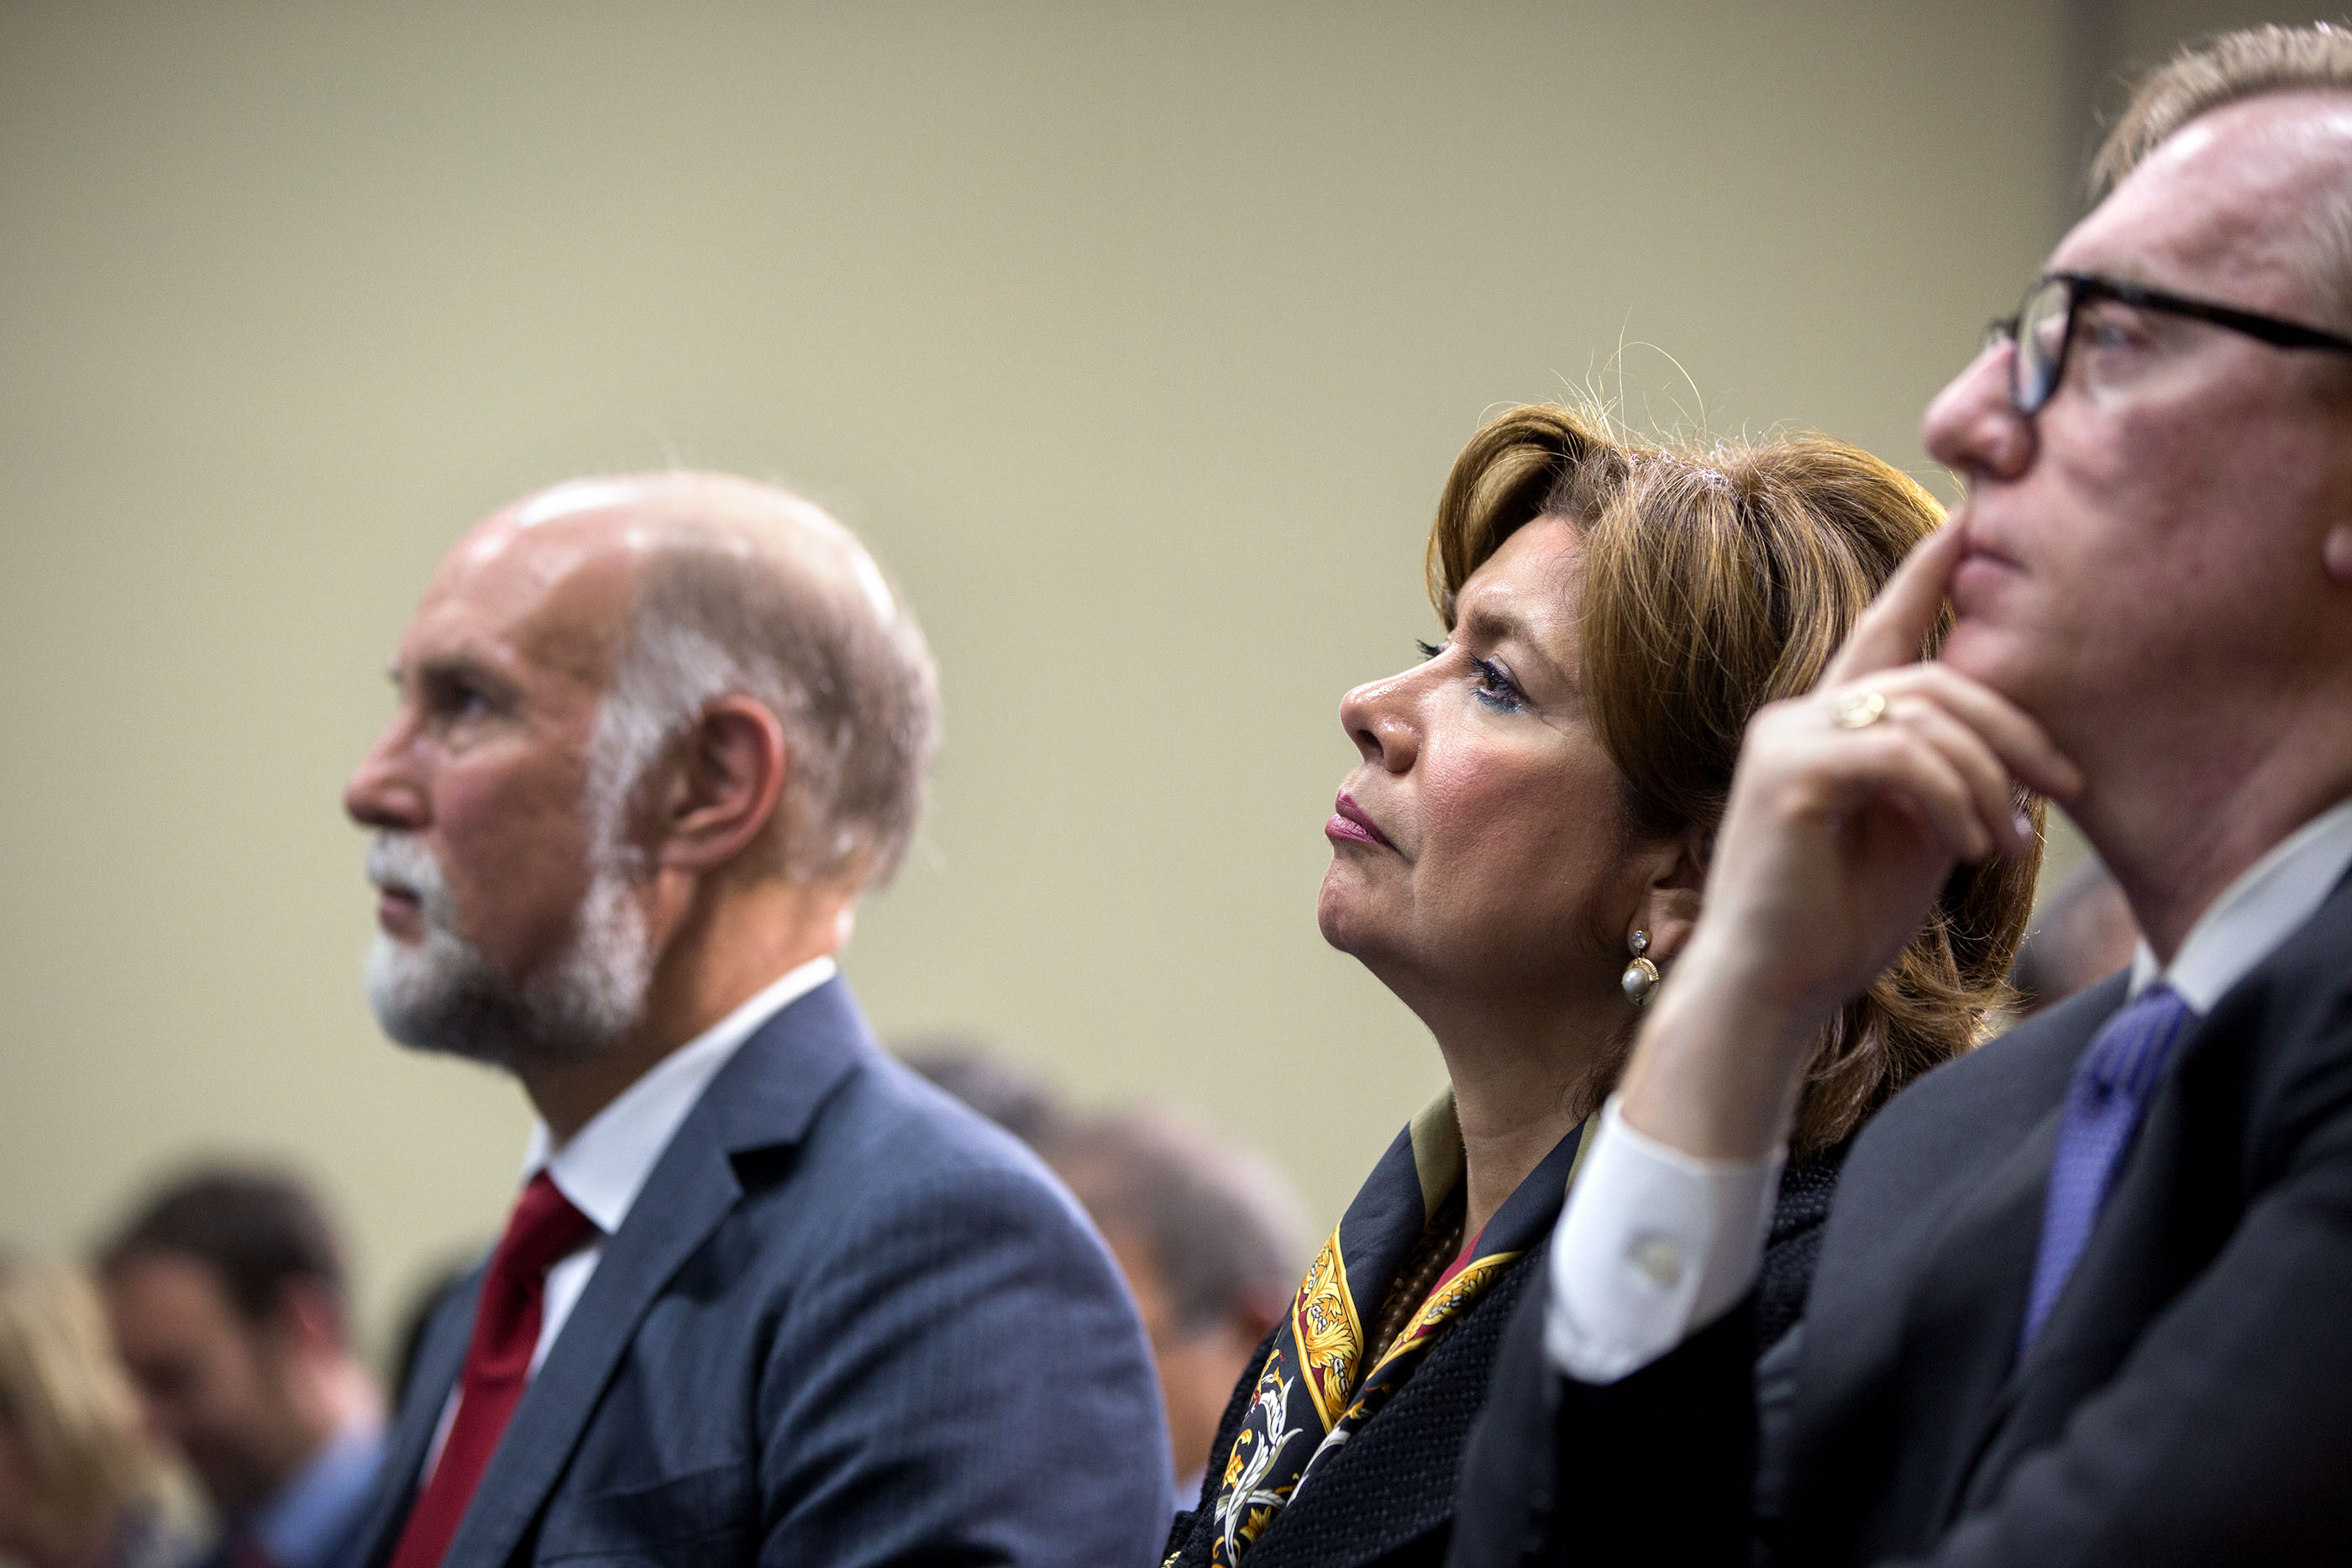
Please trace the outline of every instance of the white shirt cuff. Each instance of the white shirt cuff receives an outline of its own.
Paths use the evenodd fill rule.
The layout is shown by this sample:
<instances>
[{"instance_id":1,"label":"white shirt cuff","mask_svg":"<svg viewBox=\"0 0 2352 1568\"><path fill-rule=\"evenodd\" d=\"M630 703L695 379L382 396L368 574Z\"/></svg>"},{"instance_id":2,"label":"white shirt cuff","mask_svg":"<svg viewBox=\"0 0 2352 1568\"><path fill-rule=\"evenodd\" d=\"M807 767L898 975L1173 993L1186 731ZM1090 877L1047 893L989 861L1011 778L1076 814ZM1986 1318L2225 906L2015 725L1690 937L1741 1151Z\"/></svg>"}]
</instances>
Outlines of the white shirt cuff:
<instances>
[{"instance_id":1,"label":"white shirt cuff","mask_svg":"<svg viewBox=\"0 0 2352 1568\"><path fill-rule=\"evenodd\" d=\"M1626 1124L1612 1094L1557 1228L1551 1256L1545 1344L1553 1365L1580 1382L1613 1383L1657 1359L1730 1309L1745 1294L1759 1271L1786 1155L1785 1148L1760 1161L1700 1159L1646 1136Z\"/></svg>"}]
</instances>

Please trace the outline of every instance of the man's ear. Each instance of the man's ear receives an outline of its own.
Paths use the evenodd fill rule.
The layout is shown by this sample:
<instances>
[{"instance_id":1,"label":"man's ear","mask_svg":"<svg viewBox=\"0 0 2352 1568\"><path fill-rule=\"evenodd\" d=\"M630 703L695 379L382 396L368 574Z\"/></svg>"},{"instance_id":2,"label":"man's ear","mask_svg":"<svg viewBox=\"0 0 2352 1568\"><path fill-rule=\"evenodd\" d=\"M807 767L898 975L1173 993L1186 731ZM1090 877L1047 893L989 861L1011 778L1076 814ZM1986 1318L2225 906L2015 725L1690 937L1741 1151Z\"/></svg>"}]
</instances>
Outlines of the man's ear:
<instances>
[{"instance_id":1,"label":"man's ear","mask_svg":"<svg viewBox=\"0 0 2352 1568\"><path fill-rule=\"evenodd\" d=\"M782 725L766 706L739 695L710 702L679 748L663 794L656 864L695 873L709 872L735 859L764 831L777 813L789 762Z\"/></svg>"},{"instance_id":2,"label":"man's ear","mask_svg":"<svg viewBox=\"0 0 2352 1568\"><path fill-rule=\"evenodd\" d=\"M1660 847L1634 925L1648 934L1647 956L1663 968L1686 944L1701 913L1713 833L1693 826Z\"/></svg>"}]
</instances>

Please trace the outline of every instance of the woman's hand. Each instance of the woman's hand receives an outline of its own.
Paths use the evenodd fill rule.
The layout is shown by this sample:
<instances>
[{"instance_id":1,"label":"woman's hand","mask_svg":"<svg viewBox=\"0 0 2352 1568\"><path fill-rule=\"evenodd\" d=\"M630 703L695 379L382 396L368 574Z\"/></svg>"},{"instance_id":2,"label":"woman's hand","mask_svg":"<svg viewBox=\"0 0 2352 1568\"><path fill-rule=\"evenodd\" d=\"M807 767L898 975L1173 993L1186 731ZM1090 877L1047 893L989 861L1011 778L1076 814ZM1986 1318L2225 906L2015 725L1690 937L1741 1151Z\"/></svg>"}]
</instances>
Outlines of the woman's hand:
<instances>
[{"instance_id":1,"label":"woman's hand","mask_svg":"<svg viewBox=\"0 0 2352 1568\"><path fill-rule=\"evenodd\" d=\"M1662 988L1625 1080L1623 1114L1638 1129L1695 1155L1741 1158L1765 1155L1782 1137L1814 1039L1832 1013L1895 959L1958 862L2031 850L2031 826L2017 814L2016 783L2063 800L2080 788L2080 775L2031 717L1990 690L1916 653L1944 600L1962 542L1948 526L1921 543L1886 585L1811 694L1764 708L1749 724L1709 872L1706 908L1668 985Z\"/></svg>"}]
</instances>

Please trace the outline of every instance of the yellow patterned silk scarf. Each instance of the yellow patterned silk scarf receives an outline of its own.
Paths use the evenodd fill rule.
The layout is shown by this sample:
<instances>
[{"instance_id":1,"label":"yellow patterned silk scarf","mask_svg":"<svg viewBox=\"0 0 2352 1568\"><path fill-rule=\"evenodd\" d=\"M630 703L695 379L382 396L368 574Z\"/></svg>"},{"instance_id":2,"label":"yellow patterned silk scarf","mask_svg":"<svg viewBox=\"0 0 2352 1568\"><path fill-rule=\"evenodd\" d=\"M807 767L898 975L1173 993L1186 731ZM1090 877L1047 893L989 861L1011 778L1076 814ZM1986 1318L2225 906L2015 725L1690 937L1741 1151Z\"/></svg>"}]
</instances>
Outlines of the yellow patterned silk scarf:
<instances>
[{"instance_id":1,"label":"yellow patterned silk scarf","mask_svg":"<svg viewBox=\"0 0 2352 1568\"><path fill-rule=\"evenodd\" d=\"M1359 1303L1377 1308L1464 1177L1463 1144L1450 1093L1418 1115L1390 1147L1311 1265L1294 1300L1289 1318L1258 1375L1246 1415L1224 1461L1213 1509L1215 1568L1234 1568L1298 1491L1316 1465L1323 1464L1376 1414L1462 1312L1528 1249L1540 1241L1558 1217L1582 1139L1582 1128L1565 1138L1508 1198L1477 1239L1478 1255L1424 1301L1367 1370L1369 1325Z\"/></svg>"}]
</instances>

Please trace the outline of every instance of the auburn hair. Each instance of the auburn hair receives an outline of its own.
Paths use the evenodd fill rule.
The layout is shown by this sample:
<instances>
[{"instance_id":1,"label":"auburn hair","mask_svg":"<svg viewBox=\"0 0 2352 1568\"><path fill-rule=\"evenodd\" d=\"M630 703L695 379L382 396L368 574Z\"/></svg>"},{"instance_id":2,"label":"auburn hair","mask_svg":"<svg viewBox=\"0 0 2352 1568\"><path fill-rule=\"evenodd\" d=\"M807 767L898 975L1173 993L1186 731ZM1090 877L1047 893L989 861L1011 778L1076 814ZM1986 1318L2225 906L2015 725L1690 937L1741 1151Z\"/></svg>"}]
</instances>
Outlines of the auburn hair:
<instances>
[{"instance_id":1,"label":"auburn hair","mask_svg":"<svg viewBox=\"0 0 2352 1568\"><path fill-rule=\"evenodd\" d=\"M1943 508L1916 483L1866 451L1818 434L1706 446L1622 440L1602 418L1559 405L1511 409L1483 426L1454 462L1427 546L1426 576L1432 600L1450 630L1460 588L1515 530L1540 516L1560 516L1578 529L1581 543L1578 662L1586 709L1623 783L1627 831L1644 841L1719 827L1746 726L1763 705L1809 691L1860 615L1910 549L1944 521ZM1906 1082L1972 1045L2004 991L2004 976L2028 925L2039 858L1995 858L1957 870L1897 959L1826 1027L1810 1068L1792 1140L1799 1158L1840 1142ZM1938 646L1948 617L1929 635L1923 655Z\"/></svg>"}]
</instances>

